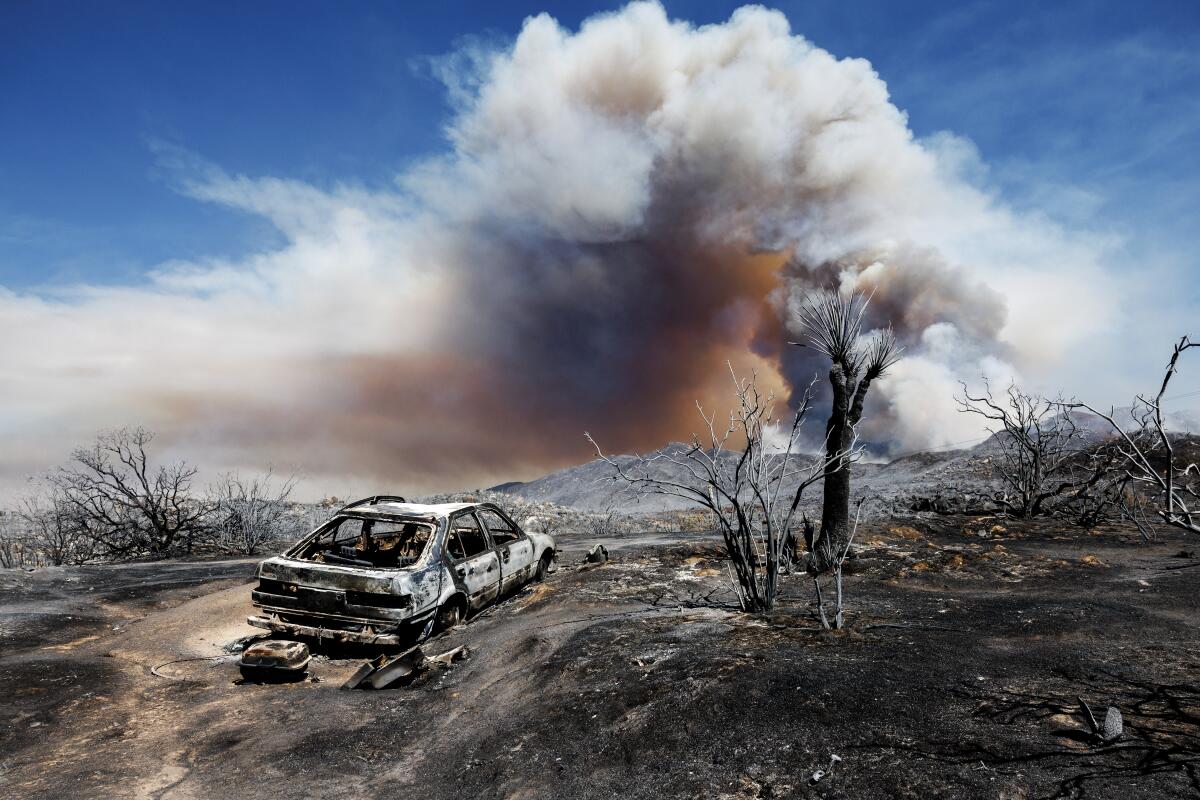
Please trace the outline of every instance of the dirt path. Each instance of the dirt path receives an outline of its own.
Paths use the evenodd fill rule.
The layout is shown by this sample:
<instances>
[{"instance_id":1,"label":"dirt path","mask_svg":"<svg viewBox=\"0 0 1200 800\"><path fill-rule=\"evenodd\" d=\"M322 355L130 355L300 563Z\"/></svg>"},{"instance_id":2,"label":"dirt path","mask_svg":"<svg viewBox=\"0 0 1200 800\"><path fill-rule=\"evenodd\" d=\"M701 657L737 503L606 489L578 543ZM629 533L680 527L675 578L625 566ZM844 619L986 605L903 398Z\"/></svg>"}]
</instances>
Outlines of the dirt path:
<instances>
[{"instance_id":1,"label":"dirt path","mask_svg":"<svg viewBox=\"0 0 1200 800\"><path fill-rule=\"evenodd\" d=\"M467 643L472 657L411 687L377 692L336 690L358 661L319 656L311 669L321 682L236 686L237 668L221 647L250 631L246 564L145 566L0 578L0 622L6 634L0 674L4 696L0 796L153 798L374 796L471 797L777 797L876 798L1195 797L1200 759L1200 688L1191 682L1200 659L1194 560L1176 557L1181 543L1137 547L1120 529L1096 534L940 518L894 521L867 531L851 589L851 631L833 635L815 629L807 606L811 584L797 576L788 580L785 601L771 619L748 619L730 608L714 539L656 534L613 541L614 561L582 572L568 567L430 645L431 651ZM1100 707L1116 703L1126 716L1127 738L1107 749L1085 742L1074 696ZM828 778L809 783L835 753L842 759ZM569 564L589 542L569 542Z\"/></svg>"}]
</instances>

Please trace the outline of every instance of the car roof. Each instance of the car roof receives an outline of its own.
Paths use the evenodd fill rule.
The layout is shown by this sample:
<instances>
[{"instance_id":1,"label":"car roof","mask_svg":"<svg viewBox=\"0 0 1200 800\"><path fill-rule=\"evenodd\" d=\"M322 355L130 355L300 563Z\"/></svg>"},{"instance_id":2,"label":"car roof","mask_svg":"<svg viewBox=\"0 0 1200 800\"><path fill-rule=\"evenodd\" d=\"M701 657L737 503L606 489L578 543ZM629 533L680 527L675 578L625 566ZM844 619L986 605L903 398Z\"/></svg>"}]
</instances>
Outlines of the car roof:
<instances>
[{"instance_id":1,"label":"car roof","mask_svg":"<svg viewBox=\"0 0 1200 800\"><path fill-rule=\"evenodd\" d=\"M379 503L358 505L342 510L346 514L352 514L362 512L389 514L401 516L445 518L461 510L479 507L494 507L489 503L440 503L436 504L404 503L389 501L377 502Z\"/></svg>"}]
</instances>

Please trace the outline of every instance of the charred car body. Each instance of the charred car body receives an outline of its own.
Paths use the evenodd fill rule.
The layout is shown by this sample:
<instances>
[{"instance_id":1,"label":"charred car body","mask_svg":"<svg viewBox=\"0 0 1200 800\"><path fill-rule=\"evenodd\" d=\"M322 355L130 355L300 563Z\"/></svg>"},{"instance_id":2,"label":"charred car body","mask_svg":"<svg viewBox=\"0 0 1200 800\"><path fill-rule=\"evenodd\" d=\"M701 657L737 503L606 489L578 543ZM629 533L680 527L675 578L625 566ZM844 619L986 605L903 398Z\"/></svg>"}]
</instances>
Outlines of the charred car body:
<instances>
[{"instance_id":1,"label":"charred car body","mask_svg":"<svg viewBox=\"0 0 1200 800\"><path fill-rule=\"evenodd\" d=\"M489 503L414 505L399 497L377 496L345 506L329 521L280 556L263 561L257 569L258 584L252 594L253 603L264 613L247 618L251 625L284 635L369 644L398 645L413 631L454 626L471 611L530 581L541 579L550 568L556 551L552 536L525 532L499 508Z\"/></svg>"}]
</instances>

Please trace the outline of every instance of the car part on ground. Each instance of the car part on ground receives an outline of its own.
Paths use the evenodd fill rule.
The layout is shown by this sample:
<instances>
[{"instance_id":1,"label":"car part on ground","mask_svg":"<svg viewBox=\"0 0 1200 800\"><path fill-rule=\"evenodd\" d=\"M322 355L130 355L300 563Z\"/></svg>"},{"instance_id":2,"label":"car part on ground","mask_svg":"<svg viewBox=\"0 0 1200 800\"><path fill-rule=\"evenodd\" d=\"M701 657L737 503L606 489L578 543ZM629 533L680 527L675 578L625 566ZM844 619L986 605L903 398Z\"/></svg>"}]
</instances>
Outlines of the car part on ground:
<instances>
[{"instance_id":1,"label":"car part on ground","mask_svg":"<svg viewBox=\"0 0 1200 800\"><path fill-rule=\"evenodd\" d=\"M291 641L267 640L251 644L242 652L239 665L243 677L248 680L263 681L276 681L297 680L303 677L312 658L307 644Z\"/></svg>"},{"instance_id":2,"label":"car part on ground","mask_svg":"<svg viewBox=\"0 0 1200 800\"><path fill-rule=\"evenodd\" d=\"M1084 720L1091 729L1091 734L1103 744L1110 744L1120 739L1123 734L1123 717L1119 709L1112 705L1107 708L1103 725L1096 720L1091 708L1082 697L1077 697Z\"/></svg>"},{"instance_id":3,"label":"car part on ground","mask_svg":"<svg viewBox=\"0 0 1200 800\"><path fill-rule=\"evenodd\" d=\"M466 646L459 646L436 656L426 656L419 644L395 656L382 655L363 663L349 679L341 685L340 689L384 689L406 679L410 682L418 676L432 669L446 669L454 662L467 658L470 651Z\"/></svg>"}]
</instances>

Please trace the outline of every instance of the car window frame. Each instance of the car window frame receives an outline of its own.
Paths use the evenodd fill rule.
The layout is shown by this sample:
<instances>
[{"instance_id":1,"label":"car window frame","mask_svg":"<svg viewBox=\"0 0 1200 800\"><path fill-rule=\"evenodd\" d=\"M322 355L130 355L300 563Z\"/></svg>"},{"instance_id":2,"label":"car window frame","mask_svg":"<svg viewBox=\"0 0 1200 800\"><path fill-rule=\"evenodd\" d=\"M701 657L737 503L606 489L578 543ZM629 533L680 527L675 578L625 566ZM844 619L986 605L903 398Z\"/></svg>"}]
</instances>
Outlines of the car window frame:
<instances>
[{"instance_id":1,"label":"car window frame","mask_svg":"<svg viewBox=\"0 0 1200 800\"><path fill-rule=\"evenodd\" d=\"M477 509L476 517L487 530L494 547L499 547L511 545L519 542L523 540L528 540L528 535L514 521L498 508L485 507ZM516 535L515 538L505 542L497 543L489 525L487 523L483 512L490 512L500 517L500 519L508 524Z\"/></svg>"},{"instance_id":2,"label":"car window frame","mask_svg":"<svg viewBox=\"0 0 1200 800\"><path fill-rule=\"evenodd\" d=\"M370 518L350 514L337 514L320 525L309 534L302 538L282 553L283 557L299 558L300 554L315 545L325 536L332 533L329 539L331 545L337 543L337 530L344 523L348 521L357 521L361 524Z\"/></svg>"},{"instance_id":3,"label":"car window frame","mask_svg":"<svg viewBox=\"0 0 1200 800\"><path fill-rule=\"evenodd\" d=\"M454 563L458 563L467 557L457 557L450 551L450 543L452 539L457 539L456 534L451 524L448 522L445 538L442 549L446 559Z\"/></svg>"},{"instance_id":4,"label":"car window frame","mask_svg":"<svg viewBox=\"0 0 1200 800\"><path fill-rule=\"evenodd\" d=\"M448 521L447 528L447 546L444 550L449 560L455 564L483 556L494 551L495 547L489 531L486 526L473 509L467 509L451 516ZM485 547L479 552L456 558L448 551L448 538L455 535L455 523L458 519L468 515L472 516L484 537Z\"/></svg>"}]
</instances>

